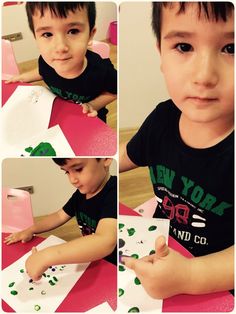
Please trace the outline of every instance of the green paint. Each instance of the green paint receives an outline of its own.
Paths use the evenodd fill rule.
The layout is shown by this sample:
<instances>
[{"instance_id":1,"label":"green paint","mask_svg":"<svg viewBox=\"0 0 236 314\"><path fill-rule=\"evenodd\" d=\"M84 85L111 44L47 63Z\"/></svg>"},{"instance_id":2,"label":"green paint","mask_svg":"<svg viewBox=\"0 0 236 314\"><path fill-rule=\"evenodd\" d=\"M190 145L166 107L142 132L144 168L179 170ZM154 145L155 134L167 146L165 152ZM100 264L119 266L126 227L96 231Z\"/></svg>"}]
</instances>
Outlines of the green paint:
<instances>
[{"instance_id":1,"label":"green paint","mask_svg":"<svg viewBox=\"0 0 236 314\"><path fill-rule=\"evenodd\" d=\"M9 287L13 287L15 283L16 282L12 282L7 286Z\"/></svg>"},{"instance_id":2,"label":"green paint","mask_svg":"<svg viewBox=\"0 0 236 314\"><path fill-rule=\"evenodd\" d=\"M155 254L155 250L151 250L149 254L150 255Z\"/></svg>"},{"instance_id":3,"label":"green paint","mask_svg":"<svg viewBox=\"0 0 236 314\"><path fill-rule=\"evenodd\" d=\"M123 223L119 223L119 229L122 229L125 225Z\"/></svg>"},{"instance_id":4,"label":"green paint","mask_svg":"<svg viewBox=\"0 0 236 314\"><path fill-rule=\"evenodd\" d=\"M26 150L25 151L29 153L34 149L32 147L28 147L24 149Z\"/></svg>"},{"instance_id":5,"label":"green paint","mask_svg":"<svg viewBox=\"0 0 236 314\"><path fill-rule=\"evenodd\" d=\"M134 308L130 308L128 311L128 313L135 312L140 312L139 308L137 307L132 307Z\"/></svg>"},{"instance_id":6,"label":"green paint","mask_svg":"<svg viewBox=\"0 0 236 314\"><path fill-rule=\"evenodd\" d=\"M153 225L149 227L148 230L149 231L153 231L157 229L157 228L158 227Z\"/></svg>"},{"instance_id":7,"label":"green paint","mask_svg":"<svg viewBox=\"0 0 236 314\"><path fill-rule=\"evenodd\" d=\"M39 305L35 305L34 308L35 311L39 311L41 308Z\"/></svg>"},{"instance_id":8,"label":"green paint","mask_svg":"<svg viewBox=\"0 0 236 314\"><path fill-rule=\"evenodd\" d=\"M139 258L139 255L137 254L132 254L131 257L137 259Z\"/></svg>"},{"instance_id":9,"label":"green paint","mask_svg":"<svg viewBox=\"0 0 236 314\"><path fill-rule=\"evenodd\" d=\"M23 273L24 273L24 269L20 269L20 272Z\"/></svg>"},{"instance_id":10,"label":"green paint","mask_svg":"<svg viewBox=\"0 0 236 314\"><path fill-rule=\"evenodd\" d=\"M136 277L135 276L134 282L136 285L140 285L141 284L140 280Z\"/></svg>"},{"instance_id":11,"label":"green paint","mask_svg":"<svg viewBox=\"0 0 236 314\"><path fill-rule=\"evenodd\" d=\"M135 229L133 228L128 228L130 229L127 229L129 237L130 236L134 235L135 231Z\"/></svg>"},{"instance_id":12,"label":"green paint","mask_svg":"<svg viewBox=\"0 0 236 314\"><path fill-rule=\"evenodd\" d=\"M123 265L119 265L119 271L125 271L125 267Z\"/></svg>"},{"instance_id":13,"label":"green paint","mask_svg":"<svg viewBox=\"0 0 236 314\"><path fill-rule=\"evenodd\" d=\"M54 281L56 281L57 283L58 279L54 276L53 277Z\"/></svg>"},{"instance_id":14,"label":"green paint","mask_svg":"<svg viewBox=\"0 0 236 314\"><path fill-rule=\"evenodd\" d=\"M44 276L42 277L46 277L46 274L45 273L41 274Z\"/></svg>"},{"instance_id":15,"label":"green paint","mask_svg":"<svg viewBox=\"0 0 236 314\"><path fill-rule=\"evenodd\" d=\"M27 147L25 150L25 151L30 152L30 156L56 156L56 153L54 149L50 143L45 142L41 142L40 144L35 147L35 148L30 151L31 147Z\"/></svg>"},{"instance_id":16,"label":"green paint","mask_svg":"<svg viewBox=\"0 0 236 314\"><path fill-rule=\"evenodd\" d=\"M120 297L124 294L124 290L120 288L119 289L119 297Z\"/></svg>"},{"instance_id":17,"label":"green paint","mask_svg":"<svg viewBox=\"0 0 236 314\"><path fill-rule=\"evenodd\" d=\"M34 290L34 288L32 287L30 287L29 290Z\"/></svg>"},{"instance_id":18,"label":"green paint","mask_svg":"<svg viewBox=\"0 0 236 314\"><path fill-rule=\"evenodd\" d=\"M17 295L19 293L15 290L12 290L10 293L13 295Z\"/></svg>"},{"instance_id":19,"label":"green paint","mask_svg":"<svg viewBox=\"0 0 236 314\"><path fill-rule=\"evenodd\" d=\"M47 275L48 279L50 276L51 275Z\"/></svg>"},{"instance_id":20,"label":"green paint","mask_svg":"<svg viewBox=\"0 0 236 314\"><path fill-rule=\"evenodd\" d=\"M52 286L56 285L55 284L52 280L49 280L49 284Z\"/></svg>"}]
</instances>

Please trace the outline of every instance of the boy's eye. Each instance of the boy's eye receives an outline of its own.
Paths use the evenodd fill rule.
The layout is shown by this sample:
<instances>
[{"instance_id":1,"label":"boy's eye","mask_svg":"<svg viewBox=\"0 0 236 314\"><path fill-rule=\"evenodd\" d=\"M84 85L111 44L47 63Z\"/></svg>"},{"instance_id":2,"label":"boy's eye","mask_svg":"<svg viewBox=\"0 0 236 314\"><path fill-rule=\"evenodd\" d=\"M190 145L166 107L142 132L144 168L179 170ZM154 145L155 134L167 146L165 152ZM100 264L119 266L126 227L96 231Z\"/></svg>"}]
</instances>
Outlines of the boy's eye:
<instances>
[{"instance_id":1,"label":"boy's eye","mask_svg":"<svg viewBox=\"0 0 236 314\"><path fill-rule=\"evenodd\" d=\"M42 34L42 37L48 38L52 36L52 33L48 32L46 32Z\"/></svg>"},{"instance_id":2,"label":"boy's eye","mask_svg":"<svg viewBox=\"0 0 236 314\"><path fill-rule=\"evenodd\" d=\"M67 32L70 34L74 35L79 33L80 32L79 29L71 29Z\"/></svg>"},{"instance_id":3,"label":"boy's eye","mask_svg":"<svg viewBox=\"0 0 236 314\"><path fill-rule=\"evenodd\" d=\"M82 168L78 168L74 170L77 172L80 172L84 169Z\"/></svg>"},{"instance_id":4,"label":"boy's eye","mask_svg":"<svg viewBox=\"0 0 236 314\"><path fill-rule=\"evenodd\" d=\"M192 46L190 44L184 43L179 43L175 46L175 50L176 48L179 52L183 53L187 52L192 51Z\"/></svg>"},{"instance_id":5,"label":"boy's eye","mask_svg":"<svg viewBox=\"0 0 236 314\"><path fill-rule=\"evenodd\" d=\"M232 55L234 55L234 43L230 43L232 44L229 44L223 47L222 51L225 53Z\"/></svg>"}]
</instances>

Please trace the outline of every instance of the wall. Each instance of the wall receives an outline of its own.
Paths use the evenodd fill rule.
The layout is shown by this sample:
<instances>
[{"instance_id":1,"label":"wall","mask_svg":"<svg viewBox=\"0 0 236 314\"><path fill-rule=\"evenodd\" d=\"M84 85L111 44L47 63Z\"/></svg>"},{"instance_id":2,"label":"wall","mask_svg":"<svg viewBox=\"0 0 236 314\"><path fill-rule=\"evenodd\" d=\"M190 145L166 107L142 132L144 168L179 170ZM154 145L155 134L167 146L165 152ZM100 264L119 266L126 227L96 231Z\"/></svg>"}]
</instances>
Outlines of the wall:
<instances>
[{"instance_id":1,"label":"wall","mask_svg":"<svg viewBox=\"0 0 236 314\"><path fill-rule=\"evenodd\" d=\"M34 216L39 216L49 214L62 207L66 202L75 190L75 189L69 182L67 177L51 159L45 158L12 158L10 159L5 159L2 164L2 186L14 188L32 185L34 186L34 192L31 197L33 212ZM111 174L116 175L116 162L114 159L110 170Z\"/></svg>"},{"instance_id":2,"label":"wall","mask_svg":"<svg viewBox=\"0 0 236 314\"><path fill-rule=\"evenodd\" d=\"M13 42L14 52L15 50L16 59L18 63L34 59L38 57L38 52L36 44L33 36L29 29L24 4L19 4L21 5L6 6L2 8L2 35L5 35L17 32L22 32L23 36L23 40ZM117 8L115 3L111 2L97 2L97 18L96 22L97 30L95 37L96 40L103 40L108 38L108 28L111 21L117 20Z\"/></svg>"},{"instance_id":3,"label":"wall","mask_svg":"<svg viewBox=\"0 0 236 314\"><path fill-rule=\"evenodd\" d=\"M127 128L138 127L159 102L169 98L160 69L160 63L154 35L151 28L151 2L126 2L121 4L120 8L119 21L119 71L120 75L119 88L119 118L120 128Z\"/></svg>"}]
</instances>

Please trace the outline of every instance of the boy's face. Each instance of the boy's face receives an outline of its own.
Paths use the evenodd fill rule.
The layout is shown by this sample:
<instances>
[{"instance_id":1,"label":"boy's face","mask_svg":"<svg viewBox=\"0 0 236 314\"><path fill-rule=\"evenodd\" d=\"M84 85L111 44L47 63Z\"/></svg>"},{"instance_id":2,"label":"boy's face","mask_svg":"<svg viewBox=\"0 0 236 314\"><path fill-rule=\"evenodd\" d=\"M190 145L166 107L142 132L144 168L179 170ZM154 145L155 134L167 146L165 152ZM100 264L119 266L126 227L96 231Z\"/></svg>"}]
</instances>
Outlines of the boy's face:
<instances>
[{"instance_id":1,"label":"boy's face","mask_svg":"<svg viewBox=\"0 0 236 314\"><path fill-rule=\"evenodd\" d=\"M216 121L227 121L232 123L234 102L234 23L233 16L227 18L227 22L218 19L218 22L206 20L205 16L198 16L198 4L187 5L185 13L177 14L179 7L178 3L171 8L164 8L162 12L162 23L160 53L161 59L161 69L164 75L170 96L177 107L181 110L183 115L191 122L210 123Z\"/></svg>"},{"instance_id":2,"label":"boy's face","mask_svg":"<svg viewBox=\"0 0 236 314\"><path fill-rule=\"evenodd\" d=\"M91 197L101 190L106 182L107 178L107 169L110 165L112 160L110 159L100 159L99 161L94 158L71 158L73 159L68 159L66 164L60 168L65 171L69 179L71 184L83 194L86 194L87 197Z\"/></svg>"},{"instance_id":3,"label":"boy's face","mask_svg":"<svg viewBox=\"0 0 236 314\"><path fill-rule=\"evenodd\" d=\"M41 55L48 65L52 67L59 75L65 78L75 78L81 73L86 65L85 55L87 50L88 43L92 39L96 29L90 31L88 17L86 8L76 10L74 13L70 10L66 18L61 18L51 14L50 10L45 10L44 15L41 17L40 11L36 11L36 13L33 17L33 22L36 41Z\"/></svg>"}]
</instances>

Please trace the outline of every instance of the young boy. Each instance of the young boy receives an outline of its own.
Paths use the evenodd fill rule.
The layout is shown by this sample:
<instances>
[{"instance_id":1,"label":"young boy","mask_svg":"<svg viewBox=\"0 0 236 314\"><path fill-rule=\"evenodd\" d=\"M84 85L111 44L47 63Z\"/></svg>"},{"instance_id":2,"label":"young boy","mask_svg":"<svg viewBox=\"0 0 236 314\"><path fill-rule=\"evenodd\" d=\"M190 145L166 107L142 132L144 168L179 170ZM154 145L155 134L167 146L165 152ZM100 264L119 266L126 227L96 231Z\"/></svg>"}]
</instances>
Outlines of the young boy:
<instances>
[{"instance_id":1,"label":"young boy","mask_svg":"<svg viewBox=\"0 0 236 314\"><path fill-rule=\"evenodd\" d=\"M140 166L148 166L153 187L158 200L154 217L170 218L170 235L178 241L195 256L189 260L167 246L163 237L156 239L156 254L137 260L123 257L125 265L134 270L147 292L154 298L165 298L178 294L200 294L233 289L234 284L234 138L234 8L231 2L155 2L153 6L153 27L161 60L161 67L171 99L158 105L154 111L149 115L135 136L127 143L122 144L120 148L120 172L130 170Z\"/></svg>"},{"instance_id":2,"label":"young boy","mask_svg":"<svg viewBox=\"0 0 236 314\"><path fill-rule=\"evenodd\" d=\"M93 117L97 115L106 123L106 115L108 111L105 106L116 99L117 89L117 73L109 59L103 59L97 54L89 50L88 47L91 43L96 30L95 26L96 12L95 2L26 2L26 10L30 29L33 33L39 49L40 55L37 68L31 71L14 77L7 82L31 82L43 79L53 93L63 98L83 105L83 112Z\"/></svg>"},{"instance_id":3,"label":"young boy","mask_svg":"<svg viewBox=\"0 0 236 314\"><path fill-rule=\"evenodd\" d=\"M40 233L48 231L62 225L75 216L82 232L83 236L63 244L57 245L38 251L34 247L31 255L26 262L26 269L30 277L35 281L39 280L43 274L50 265L66 264L71 263L81 263L98 260L104 258L116 265L117 253L116 247L117 237L117 181L115 176L110 176L109 169L112 159L106 158L75 158L71 159L55 158L54 160L68 176L70 182L77 190L63 207L63 208L49 215L43 220L20 232L14 233L9 236L5 239L5 244L11 244L19 241L26 242L31 240L34 235Z\"/></svg>"}]
</instances>

